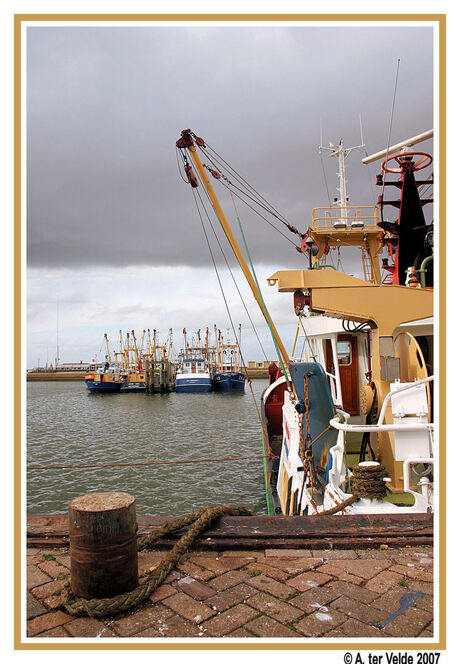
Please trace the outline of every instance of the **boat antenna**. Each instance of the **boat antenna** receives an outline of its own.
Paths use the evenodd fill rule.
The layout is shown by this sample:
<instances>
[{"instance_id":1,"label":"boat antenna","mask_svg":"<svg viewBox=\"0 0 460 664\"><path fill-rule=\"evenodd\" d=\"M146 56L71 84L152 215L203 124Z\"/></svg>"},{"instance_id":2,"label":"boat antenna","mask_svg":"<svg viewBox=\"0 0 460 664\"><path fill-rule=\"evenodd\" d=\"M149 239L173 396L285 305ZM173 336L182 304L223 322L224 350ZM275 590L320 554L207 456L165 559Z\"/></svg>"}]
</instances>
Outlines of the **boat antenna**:
<instances>
[{"instance_id":1,"label":"boat antenna","mask_svg":"<svg viewBox=\"0 0 460 664\"><path fill-rule=\"evenodd\" d=\"M56 353L55 370L57 370L58 366L58 362L60 361L59 352L59 298L57 299L56 314Z\"/></svg>"},{"instance_id":2,"label":"boat antenna","mask_svg":"<svg viewBox=\"0 0 460 664\"><path fill-rule=\"evenodd\" d=\"M391 110L389 127L387 143L386 155L385 159L387 159L389 153L393 121L397 88L399 73L400 62L400 58L397 58L397 64L395 78L392 106ZM383 202L383 197L385 185L386 175L386 170L383 174L382 188L382 192L381 197ZM381 209L382 219L383 217L383 204Z\"/></svg>"}]
</instances>

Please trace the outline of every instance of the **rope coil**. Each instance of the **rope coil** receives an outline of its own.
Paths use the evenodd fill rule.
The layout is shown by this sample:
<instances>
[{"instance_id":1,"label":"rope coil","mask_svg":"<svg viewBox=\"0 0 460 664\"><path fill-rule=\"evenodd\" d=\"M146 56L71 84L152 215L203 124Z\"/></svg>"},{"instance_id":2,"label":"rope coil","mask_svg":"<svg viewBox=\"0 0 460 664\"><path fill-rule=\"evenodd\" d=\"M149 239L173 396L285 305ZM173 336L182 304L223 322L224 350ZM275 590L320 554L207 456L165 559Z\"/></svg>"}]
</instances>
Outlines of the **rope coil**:
<instances>
[{"instance_id":1,"label":"rope coil","mask_svg":"<svg viewBox=\"0 0 460 664\"><path fill-rule=\"evenodd\" d=\"M65 586L61 594L62 607L70 614L76 616L87 616L95 618L101 618L130 610L146 600L165 579L181 558L192 546L198 537L217 519L225 515L240 516L251 516L251 512L242 507L220 506L204 508L166 524L144 537L138 539L138 550L144 550L161 538L170 533L192 524L189 529L174 546L158 566L151 572L146 582L131 591L120 594L110 598L94 598L88 600L74 595L69 584Z\"/></svg>"}]
</instances>

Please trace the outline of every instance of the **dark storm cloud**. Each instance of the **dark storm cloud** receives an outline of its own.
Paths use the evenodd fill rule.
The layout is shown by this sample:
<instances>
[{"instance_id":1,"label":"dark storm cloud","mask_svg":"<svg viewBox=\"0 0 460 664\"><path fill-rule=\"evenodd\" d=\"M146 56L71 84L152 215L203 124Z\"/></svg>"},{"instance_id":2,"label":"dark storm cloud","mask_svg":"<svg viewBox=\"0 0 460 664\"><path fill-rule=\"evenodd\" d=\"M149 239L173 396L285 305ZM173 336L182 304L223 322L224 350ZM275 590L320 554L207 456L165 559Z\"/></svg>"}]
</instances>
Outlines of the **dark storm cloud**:
<instances>
[{"instance_id":1,"label":"dark storm cloud","mask_svg":"<svg viewBox=\"0 0 460 664\"><path fill-rule=\"evenodd\" d=\"M186 126L202 136L293 224L303 231L309 223L312 206L328 204L318 152L320 120L325 143L343 138L346 146L360 143L358 115L362 116L368 153L386 146L397 56L401 61L392 143L432 128L432 40L430 28L174 27L32 27L28 29L27 155L28 159L28 262L34 267L72 267L143 264L209 265L210 261L189 187L181 181L176 162L175 141ZM255 261L305 264L302 257L270 227L238 205ZM373 183L378 166L363 167L360 153L349 158L347 176L352 203L374 203L378 192ZM336 161L324 156L330 195L336 195Z\"/></svg>"}]
</instances>

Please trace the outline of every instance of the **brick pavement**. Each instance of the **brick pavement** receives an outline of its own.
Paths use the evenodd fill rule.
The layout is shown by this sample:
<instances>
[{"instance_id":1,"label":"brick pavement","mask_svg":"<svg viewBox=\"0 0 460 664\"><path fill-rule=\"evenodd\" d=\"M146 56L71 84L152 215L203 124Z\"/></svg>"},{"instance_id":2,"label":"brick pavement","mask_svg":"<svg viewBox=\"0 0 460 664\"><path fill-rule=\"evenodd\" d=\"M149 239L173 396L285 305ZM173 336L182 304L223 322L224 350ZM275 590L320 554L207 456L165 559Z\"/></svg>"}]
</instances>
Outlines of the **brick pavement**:
<instances>
[{"instance_id":1,"label":"brick pavement","mask_svg":"<svg viewBox=\"0 0 460 664\"><path fill-rule=\"evenodd\" d=\"M70 561L68 550L30 549L27 553L27 635L34 638L172 638L265 638L277 640L288 638L433 638L433 551L431 547L407 547L402 549L360 550L287 550L200 552L188 554L145 603L135 610L106 619L74 618L61 609L59 593L70 576ZM141 582L165 555L156 551L139 553L139 574Z\"/></svg>"}]
</instances>

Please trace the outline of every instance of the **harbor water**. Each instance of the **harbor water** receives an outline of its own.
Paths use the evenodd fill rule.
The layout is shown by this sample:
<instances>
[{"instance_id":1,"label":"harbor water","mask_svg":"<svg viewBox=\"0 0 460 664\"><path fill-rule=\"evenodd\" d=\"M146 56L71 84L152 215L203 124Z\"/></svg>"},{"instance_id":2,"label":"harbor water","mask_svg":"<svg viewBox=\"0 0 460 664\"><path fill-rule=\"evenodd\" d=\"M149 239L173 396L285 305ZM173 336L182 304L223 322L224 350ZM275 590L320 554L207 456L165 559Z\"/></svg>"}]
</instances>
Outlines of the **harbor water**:
<instances>
[{"instance_id":1,"label":"harbor water","mask_svg":"<svg viewBox=\"0 0 460 664\"><path fill-rule=\"evenodd\" d=\"M27 470L27 511L31 514L51 514L67 512L68 502L83 493L107 491L125 491L135 496L138 515L175 516L185 514L202 507L221 504L243 506L259 514L266 513L263 467L263 458L243 461L242 457L260 456L264 453L261 428L251 392L247 385L244 393L176 393L147 395L142 393L89 394L83 381L59 382L43 382L27 383L27 466L40 466L145 463L155 461L185 461L236 457L238 461L208 461L200 463L178 463L163 465L118 466L103 468L80 468ZM252 380L257 407L268 379Z\"/></svg>"}]
</instances>

